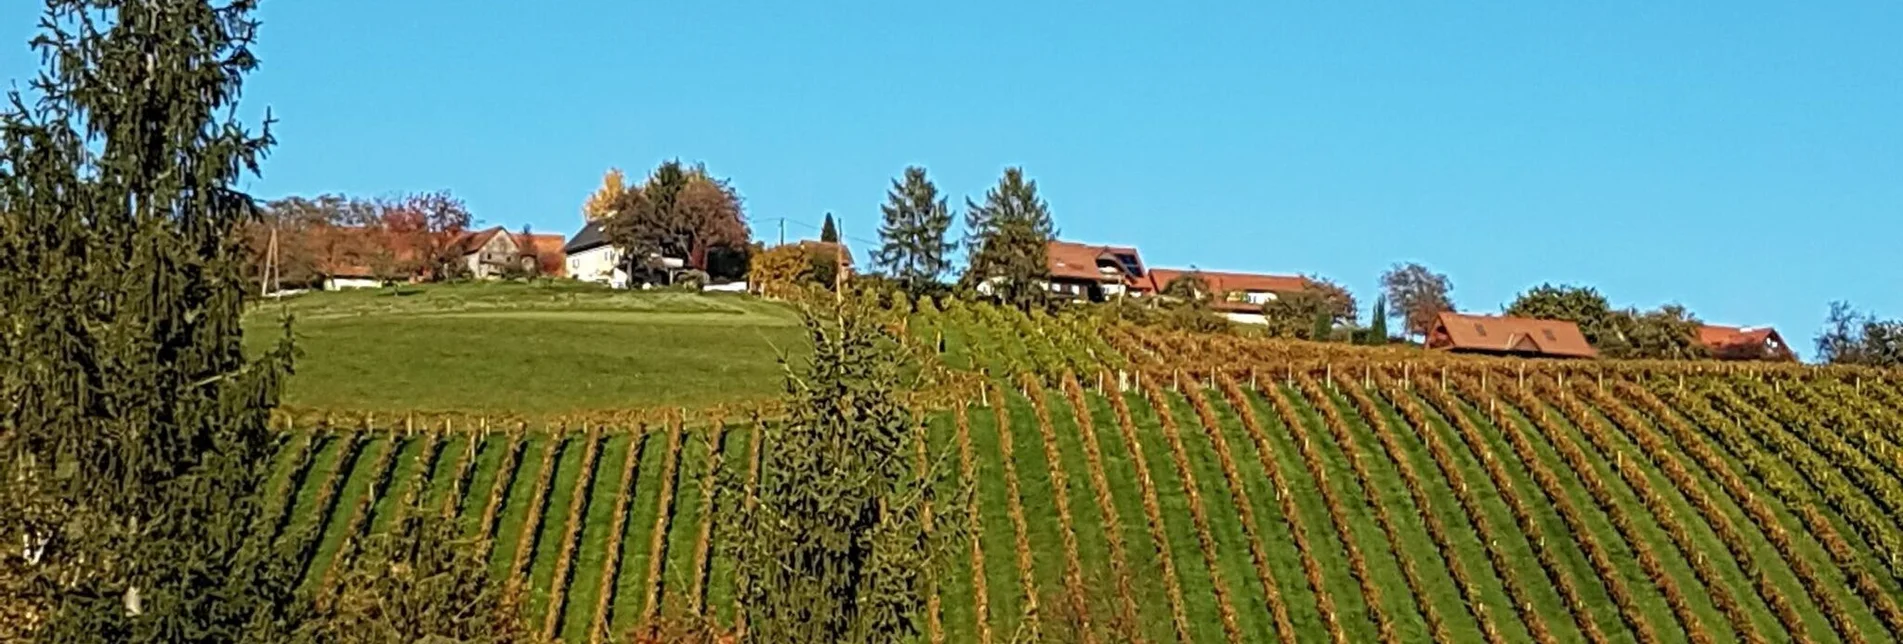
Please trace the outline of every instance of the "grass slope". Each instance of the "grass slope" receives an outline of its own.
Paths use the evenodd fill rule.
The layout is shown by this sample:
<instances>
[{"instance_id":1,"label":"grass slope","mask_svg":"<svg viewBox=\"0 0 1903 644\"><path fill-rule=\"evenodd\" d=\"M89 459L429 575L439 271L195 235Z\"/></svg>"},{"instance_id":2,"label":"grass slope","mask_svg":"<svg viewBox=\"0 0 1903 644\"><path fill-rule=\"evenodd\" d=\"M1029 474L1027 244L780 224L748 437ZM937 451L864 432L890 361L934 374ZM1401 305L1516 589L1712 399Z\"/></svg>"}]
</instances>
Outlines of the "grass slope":
<instances>
[{"instance_id":1,"label":"grass slope","mask_svg":"<svg viewBox=\"0 0 1903 644\"><path fill-rule=\"evenodd\" d=\"M476 283L304 294L254 305L245 322L247 346L253 350L267 349L281 337L280 324L288 314L300 355L284 401L288 410L380 413L443 412L551 417L566 414L670 405L697 407L774 396L781 388L780 351L802 352L802 332L793 311L783 305L741 295L618 291L587 284Z\"/></svg>"}]
</instances>

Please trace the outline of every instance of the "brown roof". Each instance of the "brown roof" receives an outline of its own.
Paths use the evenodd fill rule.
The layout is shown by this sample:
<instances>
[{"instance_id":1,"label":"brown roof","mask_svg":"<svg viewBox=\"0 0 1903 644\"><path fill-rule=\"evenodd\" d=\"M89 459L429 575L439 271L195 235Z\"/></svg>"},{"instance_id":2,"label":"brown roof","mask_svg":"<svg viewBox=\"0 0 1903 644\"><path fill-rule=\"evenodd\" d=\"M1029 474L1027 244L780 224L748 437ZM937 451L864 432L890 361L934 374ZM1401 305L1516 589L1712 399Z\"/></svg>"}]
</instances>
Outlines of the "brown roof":
<instances>
[{"instance_id":1,"label":"brown roof","mask_svg":"<svg viewBox=\"0 0 1903 644\"><path fill-rule=\"evenodd\" d=\"M1587 358L1597 356L1596 351L1587 341L1575 323L1567 321L1499 316L1468 315L1448 312L1440 314L1436 325L1428 337L1428 348L1492 353L1538 355Z\"/></svg>"},{"instance_id":2,"label":"brown roof","mask_svg":"<svg viewBox=\"0 0 1903 644\"><path fill-rule=\"evenodd\" d=\"M1717 325L1701 325L1698 330L1698 341L1713 351L1714 356L1723 359L1758 359L1762 358L1785 359L1795 357L1776 330L1769 327L1748 328Z\"/></svg>"},{"instance_id":3,"label":"brown roof","mask_svg":"<svg viewBox=\"0 0 1903 644\"><path fill-rule=\"evenodd\" d=\"M1047 243L1047 264L1050 275L1055 278L1101 281L1114 281L1131 279L1124 275L1121 263L1117 261L1114 255L1123 254L1140 257L1134 247L1095 245L1054 240ZM1118 264L1118 273L1113 275L1102 272L1099 261L1109 261Z\"/></svg>"}]
</instances>

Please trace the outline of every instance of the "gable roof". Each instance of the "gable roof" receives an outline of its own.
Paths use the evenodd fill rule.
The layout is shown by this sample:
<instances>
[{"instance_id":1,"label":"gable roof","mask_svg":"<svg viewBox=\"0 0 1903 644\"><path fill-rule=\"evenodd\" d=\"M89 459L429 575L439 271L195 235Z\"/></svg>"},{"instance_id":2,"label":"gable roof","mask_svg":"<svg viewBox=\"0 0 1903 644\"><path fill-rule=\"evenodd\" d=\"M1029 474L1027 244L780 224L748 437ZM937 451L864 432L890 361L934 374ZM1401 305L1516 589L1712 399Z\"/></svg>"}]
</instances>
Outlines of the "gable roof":
<instances>
[{"instance_id":1,"label":"gable roof","mask_svg":"<svg viewBox=\"0 0 1903 644\"><path fill-rule=\"evenodd\" d=\"M1727 359L1786 358L1794 357L1784 339L1772 327L1737 327L1718 325L1701 325L1698 329L1698 341L1713 351L1714 358Z\"/></svg>"},{"instance_id":2,"label":"gable roof","mask_svg":"<svg viewBox=\"0 0 1903 644\"><path fill-rule=\"evenodd\" d=\"M1155 290L1160 291L1172 281L1180 277L1197 272L1215 293L1225 293L1233 291L1255 292L1290 293L1306 290L1309 280L1300 276L1156 268L1149 271L1149 280Z\"/></svg>"},{"instance_id":3,"label":"gable roof","mask_svg":"<svg viewBox=\"0 0 1903 644\"><path fill-rule=\"evenodd\" d=\"M574 254L609 245L603 226L603 220L598 219L586 223L567 243L561 250L566 254Z\"/></svg>"},{"instance_id":4,"label":"gable roof","mask_svg":"<svg viewBox=\"0 0 1903 644\"><path fill-rule=\"evenodd\" d=\"M1510 353L1585 358L1596 357L1597 352L1585 338L1575 323L1567 321L1501 316L1470 315L1446 312L1438 317L1436 326L1429 335L1429 348L1497 353Z\"/></svg>"},{"instance_id":5,"label":"gable roof","mask_svg":"<svg viewBox=\"0 0 1903 644\"><path fill-rule=\"evenodd\" d=\"M1134 280L1133 276L1129 275L1117 255L1127 255L1136 260L1138 271L1143 270L1140 256L1134 247L1098 245L1053 240L1047 243L1047 267L1052 278L1103 281ZM1099 261L1109 261L1117 265L1117 274L1104 273L1099 266Z\"/></svg>"}]
</instances>

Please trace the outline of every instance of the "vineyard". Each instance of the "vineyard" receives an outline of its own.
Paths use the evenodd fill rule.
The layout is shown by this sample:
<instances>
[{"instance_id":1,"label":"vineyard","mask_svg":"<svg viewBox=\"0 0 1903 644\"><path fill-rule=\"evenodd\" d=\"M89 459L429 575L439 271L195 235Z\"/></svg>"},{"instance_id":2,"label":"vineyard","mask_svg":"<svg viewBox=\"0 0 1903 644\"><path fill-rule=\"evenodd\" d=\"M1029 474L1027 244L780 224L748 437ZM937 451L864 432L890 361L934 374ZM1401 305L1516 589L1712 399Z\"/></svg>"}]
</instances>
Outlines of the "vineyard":
<instances>
[{"instance_id":1,"label":"vineyard","mask_svg":"<svg viewBox=\"0 0 1903 644\"><path fill-rule=\"evenodd\" d=\"M893 322L949 376L919 435L919 461L946 463L943 499L969 487L971 504L934 520L963 526L973 539L935 576L924 640L958 642L1064 641L1871 642L1903 639L1903 384L1887 373L1800 367L1488 360L1159 331L1069 315L1028 315L976 305L927 306ZM661 619L734 624L733 564L721 557L715 478L750 479L768 406L531 428L438 420L295 428L277 464L270 527L303 558L305 584L329 584L341 552L385 525L402 500L420 497L455 513L537 630L569 642L614 641Z\"/></svg>"}]
</instances>

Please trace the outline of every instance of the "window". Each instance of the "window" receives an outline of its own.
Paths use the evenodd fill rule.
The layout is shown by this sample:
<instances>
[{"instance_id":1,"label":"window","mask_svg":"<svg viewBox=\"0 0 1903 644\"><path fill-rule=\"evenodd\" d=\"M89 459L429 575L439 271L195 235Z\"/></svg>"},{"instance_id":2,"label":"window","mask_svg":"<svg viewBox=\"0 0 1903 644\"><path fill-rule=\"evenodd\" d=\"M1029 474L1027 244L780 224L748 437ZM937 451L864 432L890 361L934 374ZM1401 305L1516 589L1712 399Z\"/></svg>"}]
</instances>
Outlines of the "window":
<instances>
[{"instance_id":1,"label":"window","mask_svg":"<svg viewBox=\"0 0 1903 644\"><path fill-rule=\"evenodd\" d=\"M1475 323L1474 328L1477 334L1482 337L1485 337L1487 334L1484 327L1481 323Z\"/></svg>"},{"instance_id":2,"label":"window","mask_svg":"<svg viewBox=\"0 0 1903 644\"><path fill-rule=\"evenodd\" d=\"M1555 335L1551 329L1543 329L1542 332L1544 337L1549 341L1556 341L1557 339Z\"/></svg>"}]
</instances>

